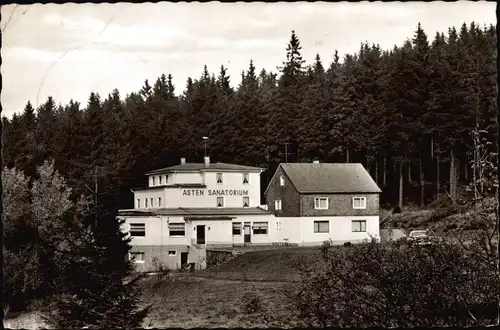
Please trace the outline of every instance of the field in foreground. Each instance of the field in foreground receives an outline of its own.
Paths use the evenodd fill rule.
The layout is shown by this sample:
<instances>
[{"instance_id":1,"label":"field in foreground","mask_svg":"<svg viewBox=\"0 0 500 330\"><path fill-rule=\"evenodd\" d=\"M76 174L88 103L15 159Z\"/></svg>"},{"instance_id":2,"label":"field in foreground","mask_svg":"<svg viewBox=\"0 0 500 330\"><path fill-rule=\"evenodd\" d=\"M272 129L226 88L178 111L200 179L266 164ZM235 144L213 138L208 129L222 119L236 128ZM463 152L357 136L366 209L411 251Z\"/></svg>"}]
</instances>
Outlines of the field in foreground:
<instances>
[{"instance_id":1,"label":"field in foreground","mask_svg":"<svg viewBox=\"0 0 500 330\"><path fill-rule=\"evenodd\" d=\"M182 327L186 328L197 327L211 328L216 327L282 327L293 324L295 317L285 297L285 289L291 285L297 274L293 266L298 260L314 260L316 248L285 248L246 253L226 263L213 268L191 274L180 275L174 273L171 278L158 283L153 276L144 282L144 297L153 307L143 327ZM248 296L256 295L261 302L263 310L272 311L272 323L267 325L259 312L248 312L245 307L249 301Z\"/></svg>"}]
</instances>

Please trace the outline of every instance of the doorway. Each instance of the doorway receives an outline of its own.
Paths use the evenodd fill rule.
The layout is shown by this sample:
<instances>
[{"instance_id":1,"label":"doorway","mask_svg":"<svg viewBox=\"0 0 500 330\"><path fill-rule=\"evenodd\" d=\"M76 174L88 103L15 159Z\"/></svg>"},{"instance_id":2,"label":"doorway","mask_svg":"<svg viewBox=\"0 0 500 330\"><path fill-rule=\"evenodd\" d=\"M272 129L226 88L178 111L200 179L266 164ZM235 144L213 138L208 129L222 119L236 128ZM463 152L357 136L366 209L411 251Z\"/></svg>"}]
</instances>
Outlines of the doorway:
<instances>
[{"instance_id":1,"label":"doorway","mask_svg":"<svg viewBox=\"0 0 500 330\"><path fill-rule=\"evenodd\" d=\"M244 243L250 243L251 241L251 226L250 222L245 222L244 225Z\"/></svg>"},{"instance_id":2,"label":"doorway","mask_svg":"<svg viewBox=\"0 0 500 330\"><path fill-rule=\"evenodd\" d=\"M186 252L181 252L181 268L185 266L188 262L188 254L190 253Z\"/></svg>"},{"instance_id":3,"label":"doorway","mask_svg":"<svg viewBox=\"0 0 500 330\"><path fill-rule=\"evenodd\" d=\"M197 230L197 244L205 244L205 225L198 225L196 226Z\"/></svg>"}]
</instances>

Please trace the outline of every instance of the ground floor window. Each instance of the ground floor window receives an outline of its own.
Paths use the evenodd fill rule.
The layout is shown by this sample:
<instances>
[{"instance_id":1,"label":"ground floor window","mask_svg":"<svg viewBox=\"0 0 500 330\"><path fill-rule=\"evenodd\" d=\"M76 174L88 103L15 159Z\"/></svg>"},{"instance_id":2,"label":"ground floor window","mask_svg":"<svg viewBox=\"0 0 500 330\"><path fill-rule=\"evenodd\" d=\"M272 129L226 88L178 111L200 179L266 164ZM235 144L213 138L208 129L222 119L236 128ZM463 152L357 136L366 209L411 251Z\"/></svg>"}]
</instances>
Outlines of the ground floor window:
<instances>
[{"instance_id":1,"label":"ground floor window","mask_svg":"<svg viewBox=\"0 0 500 330\"><path fill-rule=\"evenodd\" d=\"M175 256L176 254L176 250L170 250L169 252L168 250L168 255L171 256Z\"/></svg>"},{"instance_id":2,"label":"ground floor window","mask_svg":"<svg viewBox=\"0 0 500 330\"><path fill-rule=\"evenodd\" d=\"M366 232L366 220L352 220L352 231L355 232Z\"/></svg>"},{"instance_id":3,"label":"ground floor window","mask_svg":"<svg viewBox=\"0 0 500 330\"><path fill-rule=\"evenodd\" d=\"M314 233L329 233L329 221L314 221Z\"/></svg>"},{"instance_id":4,"label":"ground floor window","mask_svg":"<svg viewBox=\"0 0 500 330\"><path fill-rule=\"evenodd\" d=\"M169 236L172 237L184 237L185 235L185 223L170 223L169 226Z\"/></svg>"},{"instance_id":5,"label":"ground floor window","mask_svg":"<svg viewBox=\"0 0 500 330\"><path fill-rule=\"evenodd\" d=\"M145 261L145 253L143 252L130 252L129 255L129 260L130 260L135 263L144 263Z\"/></svg>"},{"instance_id":6,"label":"ground floor window","mask_svg":"<svg viewBox=\"0 0 500 330\"><path fill-rule=\"evenodd\" d=\"M130 223L130 235L134 237L145 237L145 223Z\"/></svg>"},{"instance_id":7,"label":"ground floor window","mask_svg":"<svg viewBox=\"0 0 500 330\"><path fill-rule=\"evenodd\" d=\"M268 233L268 222L254 222L253 225L253 234L256 235L267 235Z\"/></svg>"},{"instance_id":8,"label":"ground floor window","mask_svg":"<svg viewBox=\"0 0 500 330\"><path fill-rule=\"evenodd\" d=\"M235 222L234 224L233 222L232 233L233 231L233 236L237 236L241 235L241 222Z\"/></svg>"}]
</instances>

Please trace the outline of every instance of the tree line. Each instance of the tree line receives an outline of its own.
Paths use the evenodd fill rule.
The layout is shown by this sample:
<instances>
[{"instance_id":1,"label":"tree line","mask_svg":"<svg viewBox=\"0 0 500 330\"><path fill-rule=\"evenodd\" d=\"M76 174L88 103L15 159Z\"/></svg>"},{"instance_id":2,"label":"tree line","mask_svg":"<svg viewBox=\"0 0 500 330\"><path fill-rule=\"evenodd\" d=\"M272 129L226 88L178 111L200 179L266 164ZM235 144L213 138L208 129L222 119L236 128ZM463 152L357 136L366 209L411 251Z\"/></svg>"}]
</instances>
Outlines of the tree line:
<instances>
[{"instance_id":1,"label":"tree line","mask_svg":"<svg viewBox=\"0 0 500 330\"><path fill-rule=\"evenodd\" d=\"M36 169L45 159L55 159L55 167L66 179L73 195L90 194L102 209L130 208L133 202L130 188L145 184L144 171L176 164L181 156L200 163L204 150L202 136L208 136L207 149L213 161L218 161L260 166L268 170L262 181L264 188L280 162L310 162L317 159L323 162L362 162L383 191L382 203L402 206L412 203L423 206L445 192L456 198L460 193L462 185L470 182L477 173L470 163L476 157L474 140L478 133L494 147L497 90L496 85L496 30L493 25L481 27L473 22L458 29L450 27L446 33L438 32L431 41L419 23L413 36L391 50L383 50L377 45L361 43L358 53L346 54L342 62L335 50L331 63L325 65L318 54L311 64L306 64L298 36L292 31L283 62L275 71L258 70L252 60L241 74L241 84L233 88L226 67L222 66L216 75L204 67L200 77L188 78L183 93L177 93L170 74L163 74L152 84L147 79L141 89L123 97L116 88L106 98L91 92L86 106L73 101L61 106L51 97L36 109L29 101L23 111L3 120L4 142L4 161L8 168L15 167L30 177L37 177Z\"/></svg>"}]
</instances>

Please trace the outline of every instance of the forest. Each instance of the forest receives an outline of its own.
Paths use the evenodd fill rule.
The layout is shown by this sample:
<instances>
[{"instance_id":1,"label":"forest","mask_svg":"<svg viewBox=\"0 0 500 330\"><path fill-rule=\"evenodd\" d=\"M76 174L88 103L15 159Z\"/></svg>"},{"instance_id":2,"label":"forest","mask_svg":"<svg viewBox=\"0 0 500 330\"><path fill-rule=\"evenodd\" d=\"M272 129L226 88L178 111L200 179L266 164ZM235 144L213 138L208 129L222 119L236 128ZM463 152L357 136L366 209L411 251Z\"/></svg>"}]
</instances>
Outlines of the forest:
<instances>
[{"instance_id":1,"label":"forest","mask_svg":"<svg viewBox=\"0 0 500 330\"><path fill-rule=\"evenodd\" d=\"M381 202L383 206L425 206L442 194L459 197L463 187L479 173L470 163L480 157L475 141L479 140L492 153L496 147L497 78L496 63L496 29L493 25L481 27L474 22L428 37L419 23L414 34L393 49L383 50L380 46L363 42L356 54L347 54L341 61L332 44L332 60L322 60L318 54L310 65L302 57L299 37L293 30L280 65L275 71L259 70L253 60L241 73L241 83L234 87L224 65L211 74L205 65L199 77L189 77L181 93L173 84L171 74L163 74L153 82L146 80L140 90L124 96L115 88L107 97L91 92L86 105L73 101L61 106L52 96L35 109L30 102L10 118L3 117L3 165L20 170L27 176L37 178L37 169L45 160L54 159L55 169L65 178L74 196L91 195L102 209L131 208L133 204L131 188L146 185L144 173L149 170L177 164L182 156L190 162L202 162L204 151L203 136L208 136L207 151L213 161L259 166L267 169L262 176L263 190L280 162L358 162L364 165L383 191Z\"/></svg>"}]
</instances>

